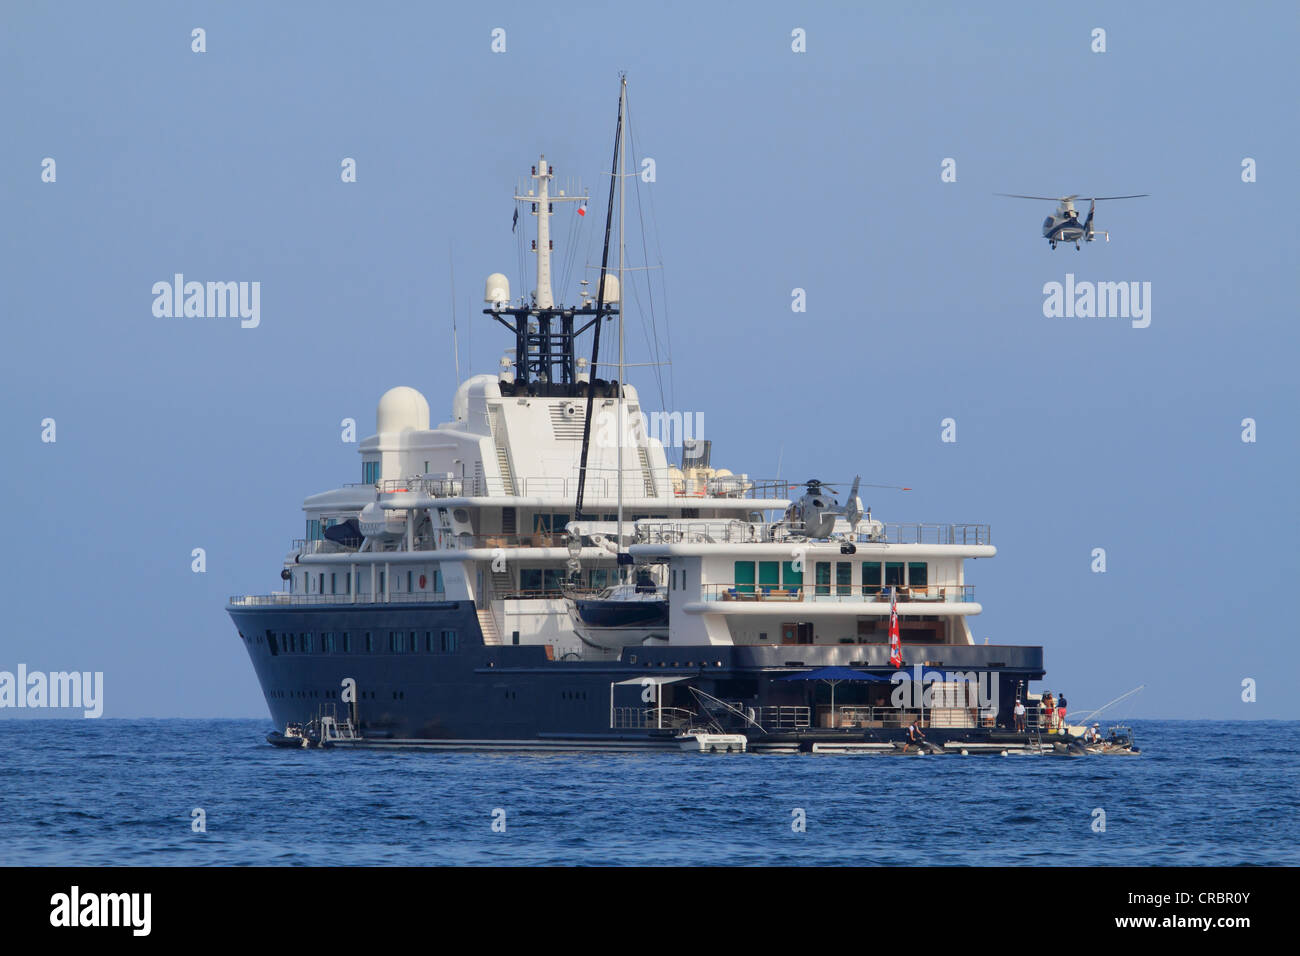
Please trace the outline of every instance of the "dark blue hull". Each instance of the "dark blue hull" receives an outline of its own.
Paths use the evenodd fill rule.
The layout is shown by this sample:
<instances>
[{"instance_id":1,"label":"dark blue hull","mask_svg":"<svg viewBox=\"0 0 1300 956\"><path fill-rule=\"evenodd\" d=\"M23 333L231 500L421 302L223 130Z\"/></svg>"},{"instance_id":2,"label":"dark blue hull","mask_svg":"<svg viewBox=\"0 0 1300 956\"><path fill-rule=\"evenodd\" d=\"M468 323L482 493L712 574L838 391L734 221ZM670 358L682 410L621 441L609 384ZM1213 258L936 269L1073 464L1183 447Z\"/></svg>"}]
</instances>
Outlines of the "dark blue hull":
<instances>
[{"instance_id":1,"label":"dark blue hull","mask_svg":"<svg viewBox=\"0 0 1300 956\"><path fill-rule=\"evenodd\" d=\"M354 715L341 696L345 680L354 679L359 694L354 714L362 737L373 744L574 747L674 747L672 728L630 726L620 718L644 708L643 679L681 678L664 686L664 706L693 706L687 687L693 686L724 700L750 700L755 707L817 703L818 687L779 680L795 667L864 665L888 671L888 645L630 647L615 661L557 661L541 645L485 645L472 601L421 604L294 605L227 608L252 661L277 730L332 709L341 718ZM1041 647L912 645L905 648L907 664L941 661L945 667L993 671L1002 689L998 723L1008 725L1016 689L1043 676ZM826 730L834 739L900 740L907 735L903 728L880 728L859 732ZM930 740L993 740L990 729L927 730ZM773 741L814 738L820 730L768 728Z\"/></svg>"}]
</instances>

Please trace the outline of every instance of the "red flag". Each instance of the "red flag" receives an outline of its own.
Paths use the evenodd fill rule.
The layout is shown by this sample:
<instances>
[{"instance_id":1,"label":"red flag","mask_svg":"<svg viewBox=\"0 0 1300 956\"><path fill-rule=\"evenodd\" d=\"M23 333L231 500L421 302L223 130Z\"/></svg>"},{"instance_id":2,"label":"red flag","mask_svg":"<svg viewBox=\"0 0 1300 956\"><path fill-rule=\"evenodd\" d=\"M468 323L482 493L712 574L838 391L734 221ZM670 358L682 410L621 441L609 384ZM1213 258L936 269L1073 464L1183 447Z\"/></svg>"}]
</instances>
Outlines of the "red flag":
<instances>
[{"instance_id":1,"label":"red flag","mask_svg":"<svg viewBox=\"0 0 1300 956\"><path fill-rule=\"evenodd\" d=\"M891 611L889 631L890 653L890 665L897 668L902 667L903 661L901 650L901 643L896 605L896 589L891 588Z\"/></svg>"},{"instance_id":2,"label":"red flag","mask_svg":"<svg viewBox=\"0 0 1300 956\"><path fill-rule=\"evenodd\" d=\"M579 206L577 211L579 216L585 216L586 210L586 202L584 202Z\"/></svg>"}]
</instances>

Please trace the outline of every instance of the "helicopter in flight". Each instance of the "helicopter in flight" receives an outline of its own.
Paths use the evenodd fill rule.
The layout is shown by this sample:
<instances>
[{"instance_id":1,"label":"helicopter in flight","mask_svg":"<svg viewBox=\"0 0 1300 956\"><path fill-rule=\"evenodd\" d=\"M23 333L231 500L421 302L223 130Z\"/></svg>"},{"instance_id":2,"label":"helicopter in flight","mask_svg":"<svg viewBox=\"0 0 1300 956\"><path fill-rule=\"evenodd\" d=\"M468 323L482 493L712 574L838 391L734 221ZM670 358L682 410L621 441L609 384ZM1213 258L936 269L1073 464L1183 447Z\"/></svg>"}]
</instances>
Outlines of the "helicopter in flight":
<instances>
[{"instance_id":1,"label":"helicopter in flight","mask_svg":"<svg viewBox=\"0 0 1300 956\"><path fill-rule=\"evenodd\" d=\"M1150 194L1102 197L1085 197L1091 204L1085 220L1081 223L1074 205L1075 200L1082 200L1078 194L1062 197L1047 197L997 193L998 196L1058 202L1057 210L1045 219L1041 231L1053 250L1061 242L1073 242L1078 251L1080 241L1093 242L1098 232L1093 225L1096 202L1146 197ZM1100 231L1108 243L1110 238L1108 231Z\"/></svg>"}]
</instances>

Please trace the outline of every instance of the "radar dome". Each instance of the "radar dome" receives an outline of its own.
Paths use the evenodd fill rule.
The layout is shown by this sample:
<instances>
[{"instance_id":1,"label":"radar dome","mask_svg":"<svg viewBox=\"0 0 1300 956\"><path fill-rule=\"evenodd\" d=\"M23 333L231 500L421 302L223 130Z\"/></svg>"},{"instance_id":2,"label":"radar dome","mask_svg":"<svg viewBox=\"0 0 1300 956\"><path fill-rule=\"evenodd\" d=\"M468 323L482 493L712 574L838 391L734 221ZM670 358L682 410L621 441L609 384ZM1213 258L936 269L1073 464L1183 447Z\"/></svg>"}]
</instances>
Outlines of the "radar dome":
<instances>
[{"instance_id":1,"label":"radar dome","mask_svg":"<svg viewBox=\"0 0 1300 956\"><path fill-rule=\"evenodd\" d=\"M506 276L500 273L493 273L486 279L484 301L489 304L504 303L510 300L509 282Z\"/></svg>"},{"instance_id":2,"label":"radar dome","mask_svg":"<svg viewBox=\"0 0 1300 956\"><path fill-rule=\"evenodd\" d=\"M381 397L377 411L377 431L381 433L411 430L425 430L429 428L430 415L428 402L421 393L414 388L399 386L389 390Z\"/></svg>"}]
</instances>

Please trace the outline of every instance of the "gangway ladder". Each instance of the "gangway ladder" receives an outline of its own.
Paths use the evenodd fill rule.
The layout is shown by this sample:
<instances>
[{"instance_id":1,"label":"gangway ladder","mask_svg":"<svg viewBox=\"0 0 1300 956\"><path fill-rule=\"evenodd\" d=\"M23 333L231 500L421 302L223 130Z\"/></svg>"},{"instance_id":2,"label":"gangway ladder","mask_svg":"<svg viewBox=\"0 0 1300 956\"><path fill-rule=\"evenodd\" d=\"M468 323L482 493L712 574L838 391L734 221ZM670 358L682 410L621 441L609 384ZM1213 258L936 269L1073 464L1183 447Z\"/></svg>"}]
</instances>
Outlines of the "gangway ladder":
<instances>
[{"instance_id":1,"label":"gangway ladder","mask_svg":"<svg viewBox=\"0 0 1300 956\"><path fill-rule=\"evenodd\" d=\"M318 726L321 745L327 746L338 741L352 741L360 738L350 716L341 721L337 718L337 705L333 702L319 704L316 722Z\"/></svg>"},{"instance_id":2,"label":"gangway ladder","mask_svg":"<svg viewBox=\"0 0 1300 956\"><path fill-rule=\"evenodd\" d=\"M498 465L503 485L503 493L508 496L516 495L515 485L505 442L504 425L502 418L502 411L500 405L491 405L490 410L490 427L494 443Z\"/></svg>"},{"instance_id":3,"label":"gangway ladder","mask_svg":"<svg viewBox=\"0 0 1300 956\"><path fill-rule=\"evenodd\" d=\"M643 477L644 492L647 498L657 497L657 491L653 472L645 446L638 442L637 447L638 455Z\"/></svg>"},{"instance_id":4,"label":"gangway ladder","mask_svg":"<svg viewBox=\"0 0 1300 956\"><path fill-rule=\"evenodd\" d=\"M350 718L340 722L333 716L326 715L320 718L320 739L322 744L327 744L339 741L353 741L359 738Z\"/></svg>"},{"instance_id":5,"label":"gangway ladder","mask_svg":"<svg viewBox=\"0 0 1300 956\"><path fill-rule=\"evenodd\" d=\"M1041 729L1036 720L1034 725L1031 729L1029 734L1030 738L1034 745L1034 752L1038 754L1042 754Z\"/></svg>"},{"instance_id":6,"label":"gangway ladder","mask_svg":"<svg viewBox=\"0 0 1300 956\"><path fill-rule=\"evenodd\" d=\"M476 612L485 645L501 645L503 641L495 616L490 606L483 608L478 608Z\"/></svg>"}]
</instances>

